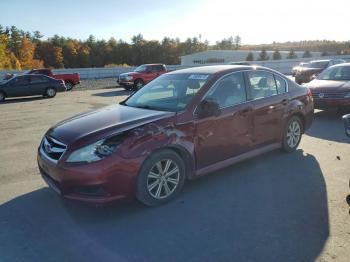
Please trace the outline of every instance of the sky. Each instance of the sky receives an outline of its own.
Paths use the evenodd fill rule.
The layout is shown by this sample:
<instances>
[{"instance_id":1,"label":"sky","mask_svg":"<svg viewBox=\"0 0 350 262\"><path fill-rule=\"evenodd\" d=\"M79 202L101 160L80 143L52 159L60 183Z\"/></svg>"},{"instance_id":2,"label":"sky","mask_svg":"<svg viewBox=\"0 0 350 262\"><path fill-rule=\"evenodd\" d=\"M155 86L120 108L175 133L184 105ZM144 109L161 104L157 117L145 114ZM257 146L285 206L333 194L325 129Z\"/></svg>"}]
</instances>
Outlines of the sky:
<instances>
[{"instance_id":1,"label":"sky","mask_svg":"<svg viewBox=\"0 0 350 262\"><path fill-rule=\"evenodd\" d=\"M350 9L350 0L293 0L289 1L279 0L176 0L169 1L163 0L144 1L138 0L129 1L125 0L102 0L98 1L88 0L61 0L57 1L37 0L0 0L0 24L4 26L14 25L26 31L40 31L46 39L56 34L67 37L85 39L91 34L97 38L107 40L112 37L130 42L132 36L140 33L148 40L160 40L166 36L184 40L188 37L201 36L203 41L207 40L212 44L219 40L237 34L241 36L243 44L261 44L265 43L306 40L320 40L324 39L342 41L350 40L350 17L348 13Z\"/></svg>"}]
</instances>

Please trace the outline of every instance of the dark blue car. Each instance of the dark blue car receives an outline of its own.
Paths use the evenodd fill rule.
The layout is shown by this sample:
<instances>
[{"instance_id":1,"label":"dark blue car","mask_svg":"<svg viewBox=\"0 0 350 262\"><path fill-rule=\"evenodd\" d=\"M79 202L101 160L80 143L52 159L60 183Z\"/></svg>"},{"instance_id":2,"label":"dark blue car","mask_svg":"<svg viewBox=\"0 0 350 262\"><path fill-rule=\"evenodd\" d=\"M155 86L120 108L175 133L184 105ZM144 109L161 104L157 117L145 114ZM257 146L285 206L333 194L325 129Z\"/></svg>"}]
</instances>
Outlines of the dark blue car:
<instances>
[{"instance_id":1,"label":"dark blue car","mask_svg":"<svg viewBox=\"0 0 350 262\"><path fill-rule=\"evenodd\" d=\"M7 80L0 82L0 102L4 101L8 97L15 97L30 96L41 95L45 97L51 98L55 96L57 92L61 92L66 91L65 83L61 80L57 80L47 76L43 75L19 75Z\"/></svg>"}]
</instances>

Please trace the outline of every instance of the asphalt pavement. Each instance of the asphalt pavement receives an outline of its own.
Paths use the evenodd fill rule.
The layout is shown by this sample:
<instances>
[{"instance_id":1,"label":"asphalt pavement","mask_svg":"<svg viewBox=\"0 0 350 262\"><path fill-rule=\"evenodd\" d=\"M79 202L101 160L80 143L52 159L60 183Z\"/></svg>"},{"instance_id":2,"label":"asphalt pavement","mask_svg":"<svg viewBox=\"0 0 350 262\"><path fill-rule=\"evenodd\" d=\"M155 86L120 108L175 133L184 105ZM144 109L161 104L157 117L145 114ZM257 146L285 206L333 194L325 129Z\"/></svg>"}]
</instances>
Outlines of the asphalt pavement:
<instances>
[{"instance_id":1,"label":"asphalt pavement","mask_svg":"<svg viewBox=\"0 0 350 262\"><path fill-rule=\"evenodd\" d=\"M64 200L46 186L39 174L36 162L36 149L45 131L53 124L77 113L98 108L124 99L129 93L120 89L103 89L60 93L53 99L34 98L12 99L0 105L0 261L237 261L350 261L350 224L349 207L344 199L349 194L350 160L350 139L345 136L340 114L333 112L317 111L312 128L304 136L296 153L287 154L277 150L227 168L186 184L181 195L171 203L155 208L146 207L135 201L117 203L103 207L94 207Z\"/></svg>"}]
</instances>

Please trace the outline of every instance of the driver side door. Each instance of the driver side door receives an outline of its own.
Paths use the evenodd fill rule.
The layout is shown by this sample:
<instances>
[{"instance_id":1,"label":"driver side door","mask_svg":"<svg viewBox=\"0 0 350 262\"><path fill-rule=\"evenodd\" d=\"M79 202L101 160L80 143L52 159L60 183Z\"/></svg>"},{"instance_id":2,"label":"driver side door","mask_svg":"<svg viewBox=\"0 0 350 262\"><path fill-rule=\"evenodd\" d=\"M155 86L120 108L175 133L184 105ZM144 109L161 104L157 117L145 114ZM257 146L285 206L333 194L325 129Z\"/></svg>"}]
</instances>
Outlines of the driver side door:
<instances>
[{"instance_id":1,"label":"driver side door","mask_svg":"<svg viewBox=\"0 0 350 262\"><path fill-rule=\"evenodd\" d=\"M205 96L204 100L216 101L220 109L218 116L195 117L195 147L197 163L197 169L201 169L244 153L251 149L253 141L252 136L252 113L253 109L251 102L247 101L247 95L244 77L242 72L228 74L219 80L208 92Z\"/></svg>"}]
</instances>

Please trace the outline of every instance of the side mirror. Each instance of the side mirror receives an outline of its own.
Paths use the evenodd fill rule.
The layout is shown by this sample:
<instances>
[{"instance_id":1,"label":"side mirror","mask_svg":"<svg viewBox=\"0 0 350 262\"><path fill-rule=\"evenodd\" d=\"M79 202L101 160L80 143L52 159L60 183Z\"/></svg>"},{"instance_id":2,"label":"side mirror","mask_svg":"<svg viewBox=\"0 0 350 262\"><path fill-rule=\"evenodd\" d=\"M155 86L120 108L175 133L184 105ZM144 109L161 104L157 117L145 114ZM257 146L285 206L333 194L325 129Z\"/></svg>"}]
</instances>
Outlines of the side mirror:
<instances>
[{"instance_id":1,"label":"side mirror","mask_svg":"<svg viewBox=\"0 0 350 262\"><path fill-rule=\"evenodd\" d=\"M197 109L196 115L200 118L203 118L213 116L218 116L222 113L221 112L219 105L215 100L211 99L206 99L202 101L201 102Z\"/></svg>"},{"instance_id":2,"label":"side mirror","mask_svg":"<svg viewBox=\"0 0 350 262\"><path fill-rule=\"evenodd\" d=\"M344 123L345 130L345 134L349 137L350 137L350 114L346 114L348 115L344 115L342 118Z\"/></svg>"}]
</instances>

